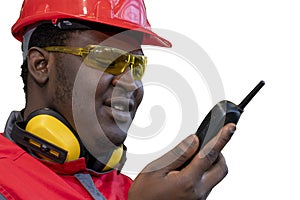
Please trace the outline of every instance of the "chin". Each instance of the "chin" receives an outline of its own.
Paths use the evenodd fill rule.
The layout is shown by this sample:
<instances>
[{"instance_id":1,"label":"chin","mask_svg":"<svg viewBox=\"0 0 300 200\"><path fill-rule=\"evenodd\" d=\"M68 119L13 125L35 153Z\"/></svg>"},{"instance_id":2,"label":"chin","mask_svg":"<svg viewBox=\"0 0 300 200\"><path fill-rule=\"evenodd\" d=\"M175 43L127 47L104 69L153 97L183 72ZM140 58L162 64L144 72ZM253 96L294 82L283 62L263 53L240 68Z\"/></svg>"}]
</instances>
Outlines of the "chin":
<instances>
[{"instance_id":1,"label":"chin","mask_svg":"<svg viewBox=\"0 0 300 200\"><path fill-rule=\"evenodd\" d=\"M98 110L97 116L99 124L103 132L106 136L114 145L119 146L123 144L127 136L128 131L132 122L133 118L135 115L135 109L127 110L120 110L119 107L121 107L121 103L112 105L108 101L107 105L105 105L101 106Z\"/></svg>"},{"instance_id":2,"label":"chin","mask_svg":"<svg viewBox=\"0 0 300 200\"><path fill-rule=\"evenodd\" d=\"M117 127L109 129L107 132L105 132L106 135L113 144L117 146L121 146L124 142L126 140L128 128L126 131L122 130L118 127Z\"/></svg>"}]
</instances>

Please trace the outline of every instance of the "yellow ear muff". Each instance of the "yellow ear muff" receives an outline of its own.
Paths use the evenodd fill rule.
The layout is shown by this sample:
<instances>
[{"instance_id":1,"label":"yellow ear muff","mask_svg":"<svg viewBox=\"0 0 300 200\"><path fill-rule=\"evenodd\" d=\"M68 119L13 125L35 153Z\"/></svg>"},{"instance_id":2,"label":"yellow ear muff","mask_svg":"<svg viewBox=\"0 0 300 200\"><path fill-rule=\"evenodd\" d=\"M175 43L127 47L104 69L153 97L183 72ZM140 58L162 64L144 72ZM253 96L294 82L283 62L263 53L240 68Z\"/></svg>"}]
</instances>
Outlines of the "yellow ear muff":
<instances>
[{"instance_id":1,"label":"yellow ear muff","mask_svg":"<svg viewBox=\"0 0 300 200\"><path fill-rule=\"evenodd\" d=\"M67 156L65 161L71 161L80 158L80 145L78 140L74 134L62 121L55 117L47 114L39 114L32 117L27 123L25 130L52 144L53 144L67 151ZM38 144L34 144L35 142L34 140L30 141L33 145L40 145ZM51 152L54 154L56 152Z\"/></svg>"},{"instance_id":2,"label":"yellow ear muff","mask_svg":"<svg viewBox=\"0 0 300 200\"><path fill-rule=\"evenodd\" d=\"M16 122L13 127L11 136L14 141L18 144L46 160L59 163L75 160L83 156L88 156L87 166L92 170L104 172L114 169L121 170L126 160L126 146L122 145L106 154L98 160L93 155L87 154L88 152L83 145L77 133L62 115L50 109L46 108L35 111L28 116L27 120L20 122Z\"/></svg>"},{"instance_id":3,"label":"yellow ear muff","mask_svg":"<svg viewBox=\"0 0 300 200\"><path fill-rule=\"evenodd\" d=\"M105 167L104 167L102 171L107 171L112 169L116 167L120 162L122 158L123 154L123 145L120 147L119 147L115 150L113 152Z\"/></svg>"}]
</instances>

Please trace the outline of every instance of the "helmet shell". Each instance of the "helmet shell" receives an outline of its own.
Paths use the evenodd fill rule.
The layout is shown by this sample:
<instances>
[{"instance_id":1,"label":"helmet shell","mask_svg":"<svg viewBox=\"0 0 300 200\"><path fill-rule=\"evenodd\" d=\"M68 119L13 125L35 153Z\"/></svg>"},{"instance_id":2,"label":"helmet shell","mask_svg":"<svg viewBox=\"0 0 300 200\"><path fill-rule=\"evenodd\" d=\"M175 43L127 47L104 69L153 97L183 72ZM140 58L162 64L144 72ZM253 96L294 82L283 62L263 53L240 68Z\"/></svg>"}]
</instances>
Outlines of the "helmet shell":
<instances>
[{"instance_id":1,"label":"helmet shell","mask_svg":"<svg viewBox=\"0 0 300 200\"><path fill-rule=\"evenodd\" d=\"M171 47L171 43L165 39L152 32L150 24L147 19L146 10L143 0L58 0L24 0L19 18L12 28L12 35L18 40L22 42L26 29L26 27L33 25L41 21L50 20L54 23L60 19L75 19L109 25L127 29L130 30L135 30L144 33L143 45L153 45L158 46Z\"/></svg>"}]
</instances>

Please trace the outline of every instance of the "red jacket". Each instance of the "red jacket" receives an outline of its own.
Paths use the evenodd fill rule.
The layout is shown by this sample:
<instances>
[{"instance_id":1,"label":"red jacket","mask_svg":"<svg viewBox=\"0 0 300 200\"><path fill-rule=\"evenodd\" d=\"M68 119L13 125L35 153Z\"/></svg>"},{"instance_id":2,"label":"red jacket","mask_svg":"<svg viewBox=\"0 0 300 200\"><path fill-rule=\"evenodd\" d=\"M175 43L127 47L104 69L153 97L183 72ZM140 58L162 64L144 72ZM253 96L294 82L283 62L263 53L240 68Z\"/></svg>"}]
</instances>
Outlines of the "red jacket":
<instances>
[{"instance_id":1,"label":"red jacket","mask_svg":"<svg viewBox=\"0 0 300 200\"><path fill-rule=\"evenodd\" d=\"M108 172L110 173L100 174L86 169L85 159L83 158L62 164L58 164L37 159L32 156L11 141L0 134L0 198L1 200L1 195L7 199L20 199L24 200L47 199L53 199L57 200L62 199L69 199L73 200L80 199L94 199L88 191L78 179L78 175L91 177L96 187L105 198L111 200L116 200L127 199L129 188L132 182L132 180L123 174L117 175L116 171Z\"/></svg>"}]
</instances>

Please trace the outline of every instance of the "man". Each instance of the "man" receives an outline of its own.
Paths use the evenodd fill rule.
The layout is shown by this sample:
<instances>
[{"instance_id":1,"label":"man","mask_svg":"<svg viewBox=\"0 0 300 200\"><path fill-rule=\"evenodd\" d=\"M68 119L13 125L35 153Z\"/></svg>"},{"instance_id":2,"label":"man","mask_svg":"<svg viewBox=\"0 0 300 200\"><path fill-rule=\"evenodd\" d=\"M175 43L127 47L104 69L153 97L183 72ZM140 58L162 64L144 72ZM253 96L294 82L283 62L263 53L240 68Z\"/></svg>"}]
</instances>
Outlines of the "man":
<instances>
[{"instance_id":1,"label":"man","mask_svg":"<svg viewBox=\"0 0 300 200\"><path fill-rule=\"evenodd\" d=\"M227 172L226 162L220 152L232 135L235 129L234 124L228 124L220 132L205 148L195 155L199 142L195 135L191 135L172 150L146 167L133 182L126 176L118 173L125 161L126 148L123 144L129 127L143 96L142 77L144 73L147 59L143 54L141 47L142 44L170 47L171 44L151 31L146 16L143 0L121 0L117 1L101 0L24 0L20 16L12 29L12 33L22 44L23 56L22 75L26 97L26 107L21 111L12 113L7 123L4 136L0 136L0 199L199 199L205 199L216 184L223 179ZM193 158L191 162L185 165L189 158Z\"/></svg>"}]
</instances>

